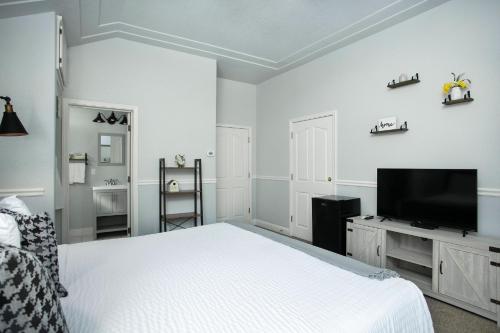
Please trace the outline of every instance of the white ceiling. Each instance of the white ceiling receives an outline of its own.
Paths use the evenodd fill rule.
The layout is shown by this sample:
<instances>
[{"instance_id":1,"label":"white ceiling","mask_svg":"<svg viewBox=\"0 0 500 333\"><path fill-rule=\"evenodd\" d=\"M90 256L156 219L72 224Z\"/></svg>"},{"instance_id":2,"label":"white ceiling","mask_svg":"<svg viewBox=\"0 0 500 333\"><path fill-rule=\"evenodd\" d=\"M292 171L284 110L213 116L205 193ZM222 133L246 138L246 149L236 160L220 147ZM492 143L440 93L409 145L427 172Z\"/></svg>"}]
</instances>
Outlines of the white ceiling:
<instances>
[{"instance_id":1,"label":"white ceiling","mask_svg":"<svg viewBox=\"0 0 500 333\"><path fill-rule=\"evenodd\" d=\"M217 59L219 76L235 80L257 83L402 21L447 1L443 0L244 0L84 0L0 0L0 18L49 11L55 11L63 16L69 46L118 37Z\"/></svg>"}]
</instances>

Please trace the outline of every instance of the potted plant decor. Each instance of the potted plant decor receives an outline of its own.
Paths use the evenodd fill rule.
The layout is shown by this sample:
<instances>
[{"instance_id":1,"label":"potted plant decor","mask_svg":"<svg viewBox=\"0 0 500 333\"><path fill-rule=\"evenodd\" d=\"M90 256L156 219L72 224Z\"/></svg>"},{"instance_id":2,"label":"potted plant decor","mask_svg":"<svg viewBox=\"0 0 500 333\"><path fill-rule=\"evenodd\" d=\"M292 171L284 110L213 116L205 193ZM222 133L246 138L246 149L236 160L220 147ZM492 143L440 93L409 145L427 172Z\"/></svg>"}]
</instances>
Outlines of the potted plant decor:
<instances>
[{"instance_id":1,"label":"potted plant decor","mask_svg":"<svg viewBox=\"0 0 500 333\"><path fill-rule=\"evenodd\" d=\"M449 95L451 100L455 100L463 98L464 94L462 93L464 89L468 89L471 83L472 82L468 79L464 78L463 77L465 73L462 73L457 76L455 73L451 73L453 76L453 81L445 83L443 86L443 92Z\"/></svg>"}]
</instances>

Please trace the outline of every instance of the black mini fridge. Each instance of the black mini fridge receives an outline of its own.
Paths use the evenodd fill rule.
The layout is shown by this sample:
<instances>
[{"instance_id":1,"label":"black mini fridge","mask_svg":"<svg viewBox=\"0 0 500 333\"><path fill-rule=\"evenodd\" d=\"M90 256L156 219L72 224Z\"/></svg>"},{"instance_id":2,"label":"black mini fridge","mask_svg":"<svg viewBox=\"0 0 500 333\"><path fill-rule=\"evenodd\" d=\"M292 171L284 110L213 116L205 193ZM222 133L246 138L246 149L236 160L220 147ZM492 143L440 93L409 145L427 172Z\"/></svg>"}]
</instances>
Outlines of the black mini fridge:
<instances>
[{"instance_id":1,"label":"black mini fridge","mask_svg":"<svg viewBox=\"0 0 500 333\"><path fill-rule=\"evenodd\" d=\"M312 209L313 245L326 249L345 256L346 252L346 219L352 217L360 215L360 199L345 196L329 195L330 196L316 197L312 199Z\"/></svg>"}]
</instances>

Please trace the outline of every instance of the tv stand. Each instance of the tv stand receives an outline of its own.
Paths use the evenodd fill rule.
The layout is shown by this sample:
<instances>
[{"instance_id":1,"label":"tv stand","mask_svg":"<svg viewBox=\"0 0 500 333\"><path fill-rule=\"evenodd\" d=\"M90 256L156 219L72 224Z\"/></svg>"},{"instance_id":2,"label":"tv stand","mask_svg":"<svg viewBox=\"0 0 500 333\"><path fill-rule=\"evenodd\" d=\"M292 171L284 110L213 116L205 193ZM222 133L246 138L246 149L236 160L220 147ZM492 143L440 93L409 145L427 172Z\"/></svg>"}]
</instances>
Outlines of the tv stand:
<instances>
[{"instance_id":1,"label":"tv stand","mask_svg":"<svg viewBox=\"0 0 500 333\"><path fill-rule=\"evenodd\" d=\"M408 222L394 220L381 223L382 217L376 217L371 220L364 220L360 217L352 217L347 224L347 256L374 266L391 269L399 273L401 277L415 283L426 295L496 321L500 328L500 239L481 237L470 231L466 238L467 230L454 230L443 227L433 230L424 229L422 224L418 222L418 228L410 226Z\"/></svg>"},{"instance_id":2,"label":"tv stand","mask_svg":"<svg viewBox=\"0 0 500 333\"><path fill-rule=\"evenodd\" d=\"M416 221L411 223L411 226L424 229L433 230L439 228L433 225L427 224L426 224L420 221Z\"/></svg>"}]
</instances>

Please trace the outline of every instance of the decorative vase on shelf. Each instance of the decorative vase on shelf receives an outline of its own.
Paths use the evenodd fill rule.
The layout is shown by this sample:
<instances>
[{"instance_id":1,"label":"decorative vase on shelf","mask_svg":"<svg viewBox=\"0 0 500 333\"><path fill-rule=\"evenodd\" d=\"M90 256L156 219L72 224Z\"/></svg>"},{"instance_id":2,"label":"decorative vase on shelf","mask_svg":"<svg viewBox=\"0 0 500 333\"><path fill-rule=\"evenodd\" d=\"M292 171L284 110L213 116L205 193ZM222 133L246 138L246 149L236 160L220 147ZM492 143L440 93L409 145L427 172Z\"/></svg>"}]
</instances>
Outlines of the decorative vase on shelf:
<instances>
[{"instance_id":1,"label":"decorative vase on shelf","mask_svg":"<svg viewBox=\"0 0 500 333\"><path fill-rule=\"evenodd\" d=\"M450 92L450 96L451 100L455 100L462 99L463 97L462 88L457 86L452 88L451 88Z\"/></svg>"}]
</instances>

